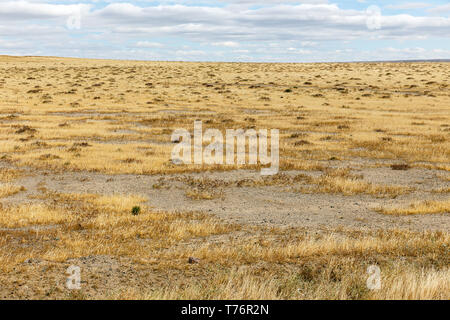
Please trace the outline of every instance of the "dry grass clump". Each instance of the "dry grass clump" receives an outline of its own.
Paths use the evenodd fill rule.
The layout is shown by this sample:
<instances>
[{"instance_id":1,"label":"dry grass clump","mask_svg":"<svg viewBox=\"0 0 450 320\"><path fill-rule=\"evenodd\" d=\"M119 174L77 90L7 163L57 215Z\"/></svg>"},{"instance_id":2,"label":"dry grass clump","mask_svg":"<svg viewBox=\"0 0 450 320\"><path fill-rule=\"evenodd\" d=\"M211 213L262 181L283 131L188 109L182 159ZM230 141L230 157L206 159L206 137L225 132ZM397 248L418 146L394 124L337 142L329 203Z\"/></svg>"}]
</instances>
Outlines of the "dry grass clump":
<instances>
[{"instance_id":1,"label":"dry grass clump","mask_svg":"<svg viewBox=\"0 0 450 320\"><path fill-rule=\"evenodd\" d=\"M400 272L391 274L384 278L384 289L374 292L370 296L371 299L379 299L384 300L388 299L393 300L450 300L450 268L445 268L441 270L408 270L405 272Z\"/></svg>"},{"instance_id":2,"label":"dry grass clump","mask_svg":"<svg viewBox=\"0 0 450 320\"><path fill-rule=\"evenodd\" d=\"M17 228L38 225L50 225L68 223L74 218L71 214L59 208L53 208L40 204L29 204L25 205L15 206L0 209L0 226L6 228Z\"/></svg>"},{"instance_id":3,"label":"dry grass clump","mask_svg":"<svg viewBox=\"0 0 450 320\"><path fill-rule=\"evenodd\" d=\"M15 169L5 168L0 168L0 182L11 182L17 179L23 175L23 171Z\"/></svg>"},{"instance_id":4,"label":"dry grass clump","mask_svg":"<svg viewBox=\"0 0 450 320\"><path fill-rule=\"evenodd\" d=\"M132 208L137 205L145 203L148 199L146 197L138 195L127 195L116 194L112 195L96 195L92 200L88 201L100 211L107 212L108 214L121 213L131 213Z\"/></svg>"},{"instance_id":5,"label":"dry grass clump","mask_svg":"<svg viewBox=\"0 0 450 320\"><path fill-rule=\"evenodd\" d=\"M25 191L25 188L22 186L17 186L6 183L1 183L0 186L0 198L4 198L18 193L22 191Z\"/></svg>"},{"instance_id":6,"label":"dry grass clump","mask_svg":"<svg viewBox=\"0 0 450 320\"><path fill-rule=\"evenodd\" d=\"M381 208L377 209L377 211L384 214L393 215L404 215L427 214L437 214L450 213L450 200L436 201L430 200L418 202L412 204L405 208Z\"/></svg>"},{"instance_id":7,"label":"dry grass clump","mask_svg":"<svg viewBox=\"0 0 450 320\"><path fill-rule=\"evenodd\" d=\"M348 168L343 169L334 169L328 170L318 177L309 177L305 178L306 183L313 184L313 186L303 187L298 190L305 193L339 193L345 195L366 194L380 197L387 196L396 197L396 196L410 192L411 188L400 186L379 185L363 181L361 176L352 174Z\"/></svg>"},{"instance_id":8,"label":"dry grass clump","mask_svg":"<svg viewBox=\"0 0 450 320\"><path fill-rule=\"evenodd\" d=\"M196 189L192 189L186 190L185 194L189 199L196 200L209 200L223 198L223 193L219 191L204 190L200 190L195 188Z\"/></svg>"},{"instance_id":9,"label":"dry grass clump","mask_svg":"<svg viewBox=\"0 0 450 320\"><path fill-rule=\"evenodd\" d=\"M254 179L241 179L233 183L239 187L248 187L269 186L286 186L295 184L303 179L304 175L292 176L286 175L288 174L278 173L279 174L269 176L265 176Z\"/></svg>"},{"instance_id":10,"label":"dry grass clump","mask_svg":"<svg viewBox=\"0 0 450 320\"><path fill-rule=\"evenodd\" d=\"M391 165L391 167L393 170L406 170L410 169L410 166L407 164L395 164Z\"/></svg>"},{"instance_id":11,"label":"dry grass clump","mask_svg":"<svg viewBox=\"0 0 450 320\"><path fill-rule=\"evenodd\" d=\"M188 188L185 193L186 197L193 200L209 200L223 198L223 187L230 185L224 181L215 179L203 178L182 177L174 180L182 181L187 184Z\"/></svg>"},{"instance_id":12,"label":"dry grass clump","mask_svg":"<svg viewBox=\"0 0 450 320\"><path fill-rule=\"evenodd\" d=\"M434 189L430 192L437 193L449 193L450 195L450 187L440 187L442 188Z\"/></svg>"}]
</instances>

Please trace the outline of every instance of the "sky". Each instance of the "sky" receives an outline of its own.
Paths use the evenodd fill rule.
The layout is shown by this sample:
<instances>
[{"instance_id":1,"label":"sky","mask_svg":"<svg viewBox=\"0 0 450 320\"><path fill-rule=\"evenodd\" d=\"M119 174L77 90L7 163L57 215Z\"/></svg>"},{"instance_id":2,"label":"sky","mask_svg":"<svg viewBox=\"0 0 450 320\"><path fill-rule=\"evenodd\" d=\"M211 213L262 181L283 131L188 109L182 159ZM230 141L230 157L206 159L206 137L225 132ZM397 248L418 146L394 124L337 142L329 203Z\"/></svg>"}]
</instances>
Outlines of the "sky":
<instances>
[{"instance_id":1,"label":"sky","mask_svg":"<svg viewBox=\"0 0 450 320\"><path fill-rule=\"evenodd\" d=\"M265 0L172 0L160 1L104 0L82 1L76 0L56 1L36 0L20 1L0 0L0 55L22 55L169 61L289 62L317 62L425 59L450 59L450 0L391 1L351 0Z\"/></svg>"}]
</instances>

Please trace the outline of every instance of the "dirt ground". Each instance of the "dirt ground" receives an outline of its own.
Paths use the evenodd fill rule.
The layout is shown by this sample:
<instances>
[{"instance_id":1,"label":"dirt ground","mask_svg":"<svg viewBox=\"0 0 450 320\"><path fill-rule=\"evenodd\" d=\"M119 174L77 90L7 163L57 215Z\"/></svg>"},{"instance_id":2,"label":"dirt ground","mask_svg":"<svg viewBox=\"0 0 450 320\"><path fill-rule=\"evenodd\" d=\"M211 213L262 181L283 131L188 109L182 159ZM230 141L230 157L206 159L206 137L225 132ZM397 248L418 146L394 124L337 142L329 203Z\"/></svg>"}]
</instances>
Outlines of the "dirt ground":
<instances>
[{"instance_id":1,"label":"dirt ground","mask_svg":"<svg viewBox=\"0 0 450 320\"><path fill-rule=\"evenodd\" d=\"M406 185L415 189L413 192L395 197L376 197L369 195L347 195L322 193L306 194L294 191L296 185L274 186L240 186L239 182L261 180L260 172L247 170L146 176L142 175L109 175L94 173L61 172L57 173L27 168L27 174L16 182L24 186L26 191L3 199L3 205L22 203L43 202L32 198L40 193L39 187L44 187L51 191L80 194L91 193L111 195L118 194L139 194L148 198L148 205L155 210L172 211L199 211L213 215L228 222L267 226L272 225L290 227L305 227L313 231L317 229L342 227L380 229L402 228L412 230L435 230L450 231L450 218L449 214L397 216L389 216L377 213L374 209L386 206L398 206L405 205L417 199L442 200L448 199L448 194L431 192L443 188L450 188L450 182L442 177L450 177L447 171L415 168L408 170L392 170L386 162L384 167L365 168L363 163L353 162L332 163L336 167L353 167L352 173L362 175L364 180L370 183ZM215 199L191 199L184 194L189 189L188 178L195 179L207 178L218 185L213 186L221 195ZM290 176L301 174L316 176L321 172L309 171L287 171L281 173Z\"/></svg>"}]
</instances>

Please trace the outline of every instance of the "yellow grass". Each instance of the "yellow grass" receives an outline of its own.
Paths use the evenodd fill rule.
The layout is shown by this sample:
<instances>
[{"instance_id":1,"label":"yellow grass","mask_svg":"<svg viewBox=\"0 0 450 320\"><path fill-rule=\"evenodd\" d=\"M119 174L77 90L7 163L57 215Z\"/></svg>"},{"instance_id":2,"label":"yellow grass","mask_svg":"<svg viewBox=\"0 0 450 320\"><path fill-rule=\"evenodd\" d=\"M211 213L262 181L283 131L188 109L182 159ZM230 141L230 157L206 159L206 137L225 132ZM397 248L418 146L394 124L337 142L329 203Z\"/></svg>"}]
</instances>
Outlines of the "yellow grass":
<instances>
[{"instance_id":1,"label":"yellow grass","mask_svg":"<svg viewBox=\"0 0 450 320\"><path fill-rule=\"evenodd\" d=\"M141 292L131 289L126 290L112 294L109 298L116 299L177 300L182 299L227 299L238 300L242 299L269 300L286 299L286 294L292 294L294 299L350 299L355 289L355 280L349 277L343 280L339 288L330 288L330 283L325 281L319 285L313 291L313 296L306 295L301 286L296 289L289 286L295 286L290 279L284 279L283 283L276 279L276 274L272 277L262 278L251 273L246 268L236 269L227 274L220 274L207 285L192 282L186 286L162 288L151 292ZM397 300L448 300L450 296L450 269L439 271L430 270L426 272L409 271L392 276L382 278L382 289L365 293L368 299ZM400 272L400 267L396 270Z\"/></svg>"},{"instance_id":2,"label":"yellow grass","mask_svg":"<svg viewBox=\"0 0 450 320\"><path fill-rule=\"evenodd\" d=\"M332 64L245 64L117 61L30 57L0 58L0 157L0 199L0 296L44 298L185 299L448 299L450 291L448 261L449 234L446 230L418 232L399 230L331 229L318 227L309 229L261 225L236 225L201 212L155 210L151 198L119 189L115 194L65 193L41 185L20 197L24 188L13 184L27 171L39 174L72 173L136 174L145 175L250 169L259 170L261 165L175 165L170 160L172 148L171 135L177 127L192 131L194 120L202 120L204 129L275 129L280 129L280 174L272 177L235 180L178 178L188 186L183 201L221 200L229 186L251 188L276 187L308 193L323 193L353 196L362 195L375 201L379 197L414 197L420 186L374 183L355 173L358 169L387 168L394 162L408 164L410 168L400 173L406 178L412 170L441 170L435 175L441 184L448 181L450 150L450 96L448 92L449 63ZM450 201L428 200L404 207L380 208L378 212L389 215L436 214L450 212ZM70 263L83 265L84 288L74 297L64 288L65 270ZM374 264L381 268L382 290L372 291L366 287L367 267ZM429 195L443 197L448 191L448 185L431 189ZM106 267L89 260L107 258ZM307 172L289 175L286 170L303 170ZM134 206L142 208L138 215L131 214ZM198 259L198 263L189 263L190 256ZM152 193L165 186L156 184ZM350 162L349 168L336 168Z\"/></svg>"},{"instance_id":3,"label":"yellow grass","mask_svg":"<svg viewBox=\"0 0 450 320\"><path fill-rule=\"evenodd\" d=\"M0 209L0 226L7 228L14 228L38 225L48 225L65 223L69 223L73 218L73 216L63 210L54 208L50 208L44 205L21 205L23 206L4 208Z\"/></svg>"},{"instance_id":4,"label":"yellow grass","mask_svg":"<svg viewBox=\"0 0 450 320\"><path fill-rule=\"evenodd\" d=\"M11 182L15 180L21 176L22 174L22 172L21 171L7 168L0 168L0 181L3 182Z\"/></svg>"},{"instance_id":5,"label":"yellow grass","mask_svg":"<svg viewBox=\"0 0 450 320\"><path fill-rule=\"evenodd\" d=\"M450 268L446 268L439 271L429 270L400 272L384 279L385 285L384 283L385 289L374 292L371 296L371 299L409 300L450 300Z\"/></svg>"},{"instance_id":6,"label":"yellow grass","mask_svg":"<svg viewBox=\"0 0 450 320\"><path fill-rule=\"evenodd\" d=\"M304 187L300 188L300 192L315 193L319 192L322 193L340 193L346 195L363 194L367 194L380 197L383 196L396 196L407 193L412 189L404 186L382 185L370 183L363 181L361 177L351 174L348 168L346 169L329 170L317 178L311 177L304 178L306 182L315 186L309 187Z\"/></svg>"},{"instance_id":7,"label":"yellow grass","mask_svg":"<svg viewBox=\"0 0 450 320\"><path fill-rule=\"evenodd\" d=\"M113 213L131 213L131 211L134 206L138 206L147 201L147 198L143 196L133 195L123 195L118 194L114 195L103 195L96 197L90 202L100 210L108 214Z\"/></svg>"},{"instance_id":8,"label":"yellow grass","mask_svg":"<svg viewBox=\"0 0 450 320\"><path fill-rule=\"evenodd\" d=\"M450 213L450 200L439 201L435 201L427 200L429 201L416 202L405 208L381 208L377 210L383 214L394 215L404 215L425 214L429 214Z\"/></svg>"},{"instance_id":9,"label":"yellow grass","mask_svg":"<svg viewBox=\"0 0 450 320\"><path fill-rule=\"evenodd\" d=\"M19 193L20 191L24 191L26 189L22 186L17 186L6 183L0 183L0 198L8 197L9 196Z\"/></svg>"},{"instance_id":10,"label":"yellow grass","mask_svg":"<svg viewBox=\"0 0 450 320\"><path fill-rule=\"evenodd\" d=\"M449 129L449 97L445 92L447 64L414 63L408 64L257 64L132 62L46 58L18 58L13 61L0 59L0 70L9 77L2 87L3 97L0 107L3 121L0 125L0 151L9 161L16 161L20 165L68 170L84 170L118 174L123 173L147 174L198 171L197 166L175 166L170 163L171 142L169 137L176 127L192 130L194 119L202 120L205 128L217 128L224 133L226 129L245 128L268 129L275 128L280 130L280 160L282 169L316 168L322 165L316 161L359 157L375 159L400 159L415 166L430 166L449 171L450 148ZM428 73L427 78L433 78L433 83L421 81L421 76L415 72L419 69ZM215 170L229 170L228 165L214 167ZM76 146L82 142L87 142L90 146ZM387 93L391 94L389 99L380 98ZM283 92L289 87L293 92Z\"/></svg>"},{"instance_id":11,"label":"yellow grass","mask_svg":"<svg viewBox=\"0 0 450 320\"><path fill-rule=\"evenodd\" d=\"M53 208L42 205L24 205L0 210L0 227L7 228L57 224L55 228L38 230L33 233L15 234L1 229L10 236L0 238L0 263L4 276L27 259L41 259L56 266L70 259L100 256L132 258L137 269L152 267L153 272L164 274L172 270L184 274L149 291L132 287L111 288L98 297L122 299L388 299L395 298L404 299L419 298L448 299L449 283L445 279L448 273L445 253L450 242L449 234L442 232L427 232L421 233L396 230L367 233L359 231L345 230L320 235L309 234L300 229L284 229L230 225L200 213L159 212L145 209L138 215L132 215L128 208L135 203L143 204L144 198L133 195L50 194L53 199L58 199L58 206ZM373 292L366 288L366 267L380 256L384 256L380 265L382 272L382 291ZM199 258L199 264L190 266L187 261L190 256ZM105 210L110 202L119 204L119 209ZM409 263L396 264L398 257L407 257ZM21 239L22 246L18 247L12 239ZM40 243L37 250L30 245ZM217 241L202 241L213 238Z\"/></svg>"}]
</instances>

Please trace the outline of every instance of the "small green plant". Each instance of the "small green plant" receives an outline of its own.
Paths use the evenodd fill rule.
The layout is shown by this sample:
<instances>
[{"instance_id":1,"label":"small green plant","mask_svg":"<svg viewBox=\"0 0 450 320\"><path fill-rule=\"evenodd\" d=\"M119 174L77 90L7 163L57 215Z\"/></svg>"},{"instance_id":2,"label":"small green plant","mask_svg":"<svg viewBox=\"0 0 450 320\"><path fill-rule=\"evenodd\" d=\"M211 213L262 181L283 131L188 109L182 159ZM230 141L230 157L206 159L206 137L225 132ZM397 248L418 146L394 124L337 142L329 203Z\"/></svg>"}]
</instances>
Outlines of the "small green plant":
<instances>
[{"instance_id":1,"label":"small green plant","mask_svg":"<svg viewBox=\"0 0 450 320\"><path fill-rule=\"evenodd\" d=\"M140 206L134 206L131 211L132 215L136 216L140 214L141 210Z\"/></svg>"}]
</instances>

